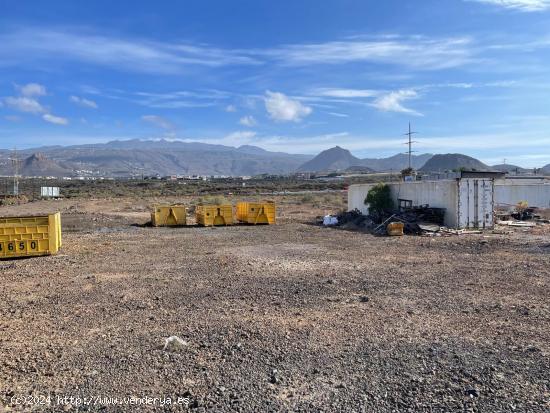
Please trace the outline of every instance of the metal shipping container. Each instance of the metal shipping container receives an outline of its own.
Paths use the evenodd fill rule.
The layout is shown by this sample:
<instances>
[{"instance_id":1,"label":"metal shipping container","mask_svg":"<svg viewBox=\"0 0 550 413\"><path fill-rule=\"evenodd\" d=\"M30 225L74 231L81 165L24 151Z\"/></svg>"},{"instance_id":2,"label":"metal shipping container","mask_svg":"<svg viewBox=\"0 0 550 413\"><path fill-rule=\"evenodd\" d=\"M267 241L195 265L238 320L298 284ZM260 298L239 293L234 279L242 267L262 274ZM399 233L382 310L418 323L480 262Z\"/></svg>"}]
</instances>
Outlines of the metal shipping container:
<instances>
[{"instance_id":1,"label":"metal shipping container","mask_svg":"<svg viewBox=\"0 0 550 413\"><path fill-rule=\"evenodd\" d=\"M482 229L494 227L493 217L494 199L494 181L490 179L484 179L467 178L463 179L458 179L457 218L458 227L465 228L477 228Z\"/></svg>"},{"instance_id":2,"label":"metal shipping container","mask_svg":"<svg viewBox=\"0 0 550 413\"><path fill-rule=\"evenodd\" d=\"M60 196L60 192L59 187L41 187L41 197L58 197Z\"/></svg>"}]
</instances>

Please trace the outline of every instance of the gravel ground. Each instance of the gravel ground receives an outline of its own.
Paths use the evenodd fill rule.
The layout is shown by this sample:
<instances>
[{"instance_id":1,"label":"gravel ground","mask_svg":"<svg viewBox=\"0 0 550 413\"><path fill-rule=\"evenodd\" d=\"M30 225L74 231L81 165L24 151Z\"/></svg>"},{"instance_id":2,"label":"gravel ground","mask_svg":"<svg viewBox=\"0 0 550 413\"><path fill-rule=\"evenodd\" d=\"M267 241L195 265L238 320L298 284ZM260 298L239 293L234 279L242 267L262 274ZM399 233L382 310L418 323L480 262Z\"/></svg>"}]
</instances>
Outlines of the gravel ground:
<instances>
[{"instance_id":1,"label":"gravel ground","mask_svg":"<svg viewBox=\"0 0 550 413\"><path fill-rule=\"evenodd\" d=\"M117 202L66 201L56 204L29 204L18 210L28 212L58 208L64 212L64 246L57 256L0 262L0 403L6 411L159 411L278 412L282 411L327 412L550 412L550 237L547 231L441 237L380 237L311 225L312 219L293 219L300 207L284 206L280 223L267 227L244 226L220 228L150 228L133 225L147 219L145 207L122 213ZM158 397L153 406L130 405L129 397ZM169 336L176 336L185 342L164 347Z\"/></svg>"}]
</instances>

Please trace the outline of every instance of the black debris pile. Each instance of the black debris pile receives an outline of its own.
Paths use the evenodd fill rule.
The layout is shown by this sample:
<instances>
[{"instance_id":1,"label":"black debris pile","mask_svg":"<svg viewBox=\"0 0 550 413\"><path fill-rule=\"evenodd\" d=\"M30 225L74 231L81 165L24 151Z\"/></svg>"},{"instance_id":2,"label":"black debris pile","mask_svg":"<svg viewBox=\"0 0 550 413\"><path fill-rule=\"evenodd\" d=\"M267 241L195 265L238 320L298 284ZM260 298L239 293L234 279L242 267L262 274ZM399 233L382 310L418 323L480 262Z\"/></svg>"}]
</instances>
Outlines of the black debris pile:
<instances>
[{"instance_id":1,"label":"black debris pile","mask_svg":"<svg viewBox=\"0 0 550 413\"><path fill-rule=\"evenodd\" d=\"M412 207L402 208L398 211L394 211L392 214L388 214L379 225L374 228L374 232L379 233L384 233L386 230L386 225L390 222L395 221L404 223L404 232L408 234L415 234L419 235L429 232L438 232L444 224L445 208L433 208L428 205L421 205Z\"/></svg>"},{"instance_id":2,"label":"black debris pile","mask_svg":"<svg viewBox=\"0 0 550 413\"><path fill-rule=\"evenodd\" d=\"M445 208L437 208L429 207L429 205L423 205L421 206L417 206L405 208L401 210L398 214L401 218L407 222L419 222L435 224L442 226L444 225Z\"/></svg>"},{"instance_id":3,"label":"black debris pile","mask_svg":"<svg viewBox=\"0 0 550 413\"><path fill-rule=\"evenodd\" d=\"M389 213L381 214L376 217L363 214L357 209L350 211L343 212L335 216L329 216L336 218L334 225L328 221L325 225L333 226L348 230L366 231L381 234L385 234L387 224L391 222L402 222L404 225L404 232L408 234L422 234L430 232L434 233L439 231L444 222L445 209L441 208L432 208L427 205L413 207L403 208L399 211L394 211Z\"/></svg>"},{"instance_id":4,"label":"black debris pile","mask_svg":"<svg viewBox=\"0 0 550 413\"><path fill-rule=\"evenodd\" d=\"M338 224L336 225L341 228L351 230L368 230L374 227L375 224L371 217L368 216L361 213L359 210L356 209L351 211L347 211L337 215Z\"/></svg>"},{"instance_id":5,"label":"black debris pile","mask_svg":"<svg viewBox=\"0 0 550 413\"><path fill-rule=\"evenodd\" d=\"M522 210L517 211L510 214L512 218L513 218L520 221L526 221L538 219L541 219L541 217L537 212L537 208L533 207L529 207Z\"/></svg>"}]
</instances>

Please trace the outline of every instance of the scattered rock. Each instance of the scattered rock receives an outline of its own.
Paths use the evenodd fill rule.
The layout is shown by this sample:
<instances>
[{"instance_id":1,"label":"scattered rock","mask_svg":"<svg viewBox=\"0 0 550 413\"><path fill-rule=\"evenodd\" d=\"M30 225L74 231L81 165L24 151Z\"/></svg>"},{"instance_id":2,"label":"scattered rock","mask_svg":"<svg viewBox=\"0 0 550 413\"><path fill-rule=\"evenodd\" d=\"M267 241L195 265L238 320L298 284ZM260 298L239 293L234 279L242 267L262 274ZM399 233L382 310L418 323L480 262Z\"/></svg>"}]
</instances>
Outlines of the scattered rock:
<instances>
[{"instance_id":1,"label":"scattered rock","mask_svg":"<svg viewBox=\"0 0 550 413\"><path fill-rule=\"evenodd\" d=\"M177 336L171 336L167 338L166 337L163 349L164 350L170 352L175 352L180 351L186 347L188 346L188 342L182 339Z\"/></svg>"}]
</instances>

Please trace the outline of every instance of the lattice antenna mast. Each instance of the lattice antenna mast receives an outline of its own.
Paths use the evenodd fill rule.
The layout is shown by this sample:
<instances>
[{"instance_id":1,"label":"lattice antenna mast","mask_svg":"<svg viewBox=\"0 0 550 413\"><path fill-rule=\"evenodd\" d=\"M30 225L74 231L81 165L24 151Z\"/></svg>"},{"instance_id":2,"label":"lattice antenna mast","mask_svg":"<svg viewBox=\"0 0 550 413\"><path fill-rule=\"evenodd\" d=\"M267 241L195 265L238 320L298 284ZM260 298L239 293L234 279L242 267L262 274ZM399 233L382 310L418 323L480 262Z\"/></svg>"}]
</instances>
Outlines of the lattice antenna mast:
<instances>
[{"instance_id":1,"label":"lattice antenna mast","mask_svg":"<svg viewBox=\"0 0 550 413\"><path fill-rule=\"evenodd\" d=\"M417 132L413 132L411 129L411 123L409 122L408 128L408 132L403 135L408 136L408 142L403 143L407 145L408 145L408 151L405 153L408 154L408 167L410 171L412 168L412 153L417 151L412 151L412 144L414 143L418 143L417 141L413 141L412 139L412 135L419 133Z\"/></svg>"},{"instance_id":2,"label":"lattice antenna mast","mask_svg":"<svg viewBox=\"0 0 550 413\"><path fill-rule=\"evenodd\" d=\"M21 162L21 161L18 155L17 150L18 149L14 149L12 153L12 155L10 159L11 161L14 174L13 175L13 195L16 196L19 194L19 177L20 179L19 170Z\"/></svg>"}]
</instances>

